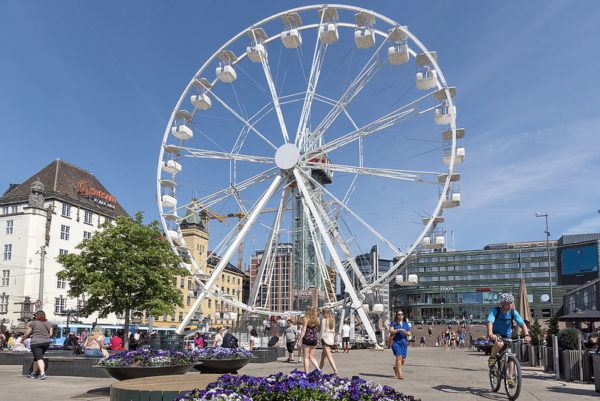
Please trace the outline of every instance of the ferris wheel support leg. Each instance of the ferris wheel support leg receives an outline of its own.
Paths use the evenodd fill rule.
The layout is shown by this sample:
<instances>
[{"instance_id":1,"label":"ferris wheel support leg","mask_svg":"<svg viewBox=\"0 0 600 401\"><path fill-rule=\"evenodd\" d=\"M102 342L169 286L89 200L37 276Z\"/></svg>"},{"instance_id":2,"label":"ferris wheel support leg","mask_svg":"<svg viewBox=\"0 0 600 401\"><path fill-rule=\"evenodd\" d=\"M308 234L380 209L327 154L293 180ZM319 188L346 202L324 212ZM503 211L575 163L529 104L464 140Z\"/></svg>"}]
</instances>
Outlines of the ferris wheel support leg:
<instances>
[{"instance_id":1,"label":"ferris wheel support leg","mask_svg":"<svg viewBox=\"0 0 600 401\"><path fill-rule=\"evenodd\" d=\"M293 172L299 189L301 192L322 235L322 237L334 261L338 272L343 282L355 308L364 325L368 335L378 349L380 348L372 325L355 290L350 279L347 274L340 258L331 240L323 222L319 215L317 209L307 188L305 179L296 167Z\"/></svg>"},{"instance_id":2,"label":"ferris wheel support leg","mask_svg":"<svg viewBox=\"0 0 600 401\"><path fill-rule=\"evenodd\" d=\"M234 253L267 203L271 198L283 179L281 174L276 176L272 183L259 200L251 212L247 221L225 253L218 263L206 285L204 291L201 291L198 297L176 330L176 334L182 334L189 321L200 305L202 301L229 262Z\"/></svg>"}]
</instances>

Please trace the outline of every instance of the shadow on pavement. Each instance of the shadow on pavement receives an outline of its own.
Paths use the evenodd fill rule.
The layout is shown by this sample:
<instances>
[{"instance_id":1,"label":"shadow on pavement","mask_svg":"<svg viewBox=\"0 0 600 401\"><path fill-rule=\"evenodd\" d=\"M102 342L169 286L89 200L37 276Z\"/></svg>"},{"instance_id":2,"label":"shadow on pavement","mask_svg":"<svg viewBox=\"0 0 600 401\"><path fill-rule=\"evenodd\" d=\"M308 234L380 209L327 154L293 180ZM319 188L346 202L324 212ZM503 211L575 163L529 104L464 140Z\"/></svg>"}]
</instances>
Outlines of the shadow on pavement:
<instances>
[{"instance_id":1,"label":"shadow on pavement","mask_svg":"<svg viewBox=\"0 0 600 401\"><path fill-rule=\"evenodd\" d=\"M395 378L395 376L393 372L392 371L390 375L382 374L368 373L360 372L362 373L358 373L358 375L368 377L378 377L391 378Z\"/></svg>"},{"instance_id":2,"label":"shadow on pavement","mask_svg":"<svg viewBox=\"0 0 600 401\"><path fill-rule=\"evenodd\" d=\"M99 388L91 389L85 393L72 397L72 399L87 399L97 397L109 397L110 395L110 387L101 387Z\"/></svg>"},{"instance_id":3,"label":"shadow on pavement","mask_svg":"<svg viewBox=\"0 0 600 401\"><path fill-rule=\"evenodd\" d=\"M450 394L463 393L468 393L485 399L496 400L505 400L507 396L503 393L493 393L492 390L473 387L463 387L444 385L439 385L437 386L431 387L436 390Z\"/></svg>"},{"instance_id":4,"label":"shadow on pavement","mask_svg":"<svg viewBox=\"0 0 600 401\"><path fill-rule=\"evenodd\" d=\"M592 384L590 384L591 388L590 389L586 389L570 388L565 385L563 386L548 387L548 391L568 395L580 395L593 396L598 397L600 394L596 392Z\"/></svg>"}]
</instances>

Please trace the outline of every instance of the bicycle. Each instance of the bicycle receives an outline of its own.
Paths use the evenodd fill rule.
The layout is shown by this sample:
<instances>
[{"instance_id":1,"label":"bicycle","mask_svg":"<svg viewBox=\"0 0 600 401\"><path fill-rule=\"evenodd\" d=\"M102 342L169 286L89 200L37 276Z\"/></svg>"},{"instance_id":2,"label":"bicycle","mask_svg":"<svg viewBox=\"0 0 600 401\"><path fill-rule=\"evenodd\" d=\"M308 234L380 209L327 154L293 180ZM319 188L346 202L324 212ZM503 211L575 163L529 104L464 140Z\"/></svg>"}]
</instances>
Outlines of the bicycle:
<instances>
[{"instance_id":1,"label":"bicycle","mask_svg":"<svg viewBox=\"0 0 600 401\"><path fill-rule=\"evenodd\" d=\"M516 356L512 351L512 346L508 347L509 344L513 344L518 341L506 338L503 339L504 345L495 357L496 361L489 369L490 384L493 392L497 392L499 389L502 381L504 381L505 390L509 400L513 401L517 399L520 393L522 381L521 370L520 364ZM509 375L511 362L513 365L513 370L512 375Z\"/></svg>"}]
</instances>

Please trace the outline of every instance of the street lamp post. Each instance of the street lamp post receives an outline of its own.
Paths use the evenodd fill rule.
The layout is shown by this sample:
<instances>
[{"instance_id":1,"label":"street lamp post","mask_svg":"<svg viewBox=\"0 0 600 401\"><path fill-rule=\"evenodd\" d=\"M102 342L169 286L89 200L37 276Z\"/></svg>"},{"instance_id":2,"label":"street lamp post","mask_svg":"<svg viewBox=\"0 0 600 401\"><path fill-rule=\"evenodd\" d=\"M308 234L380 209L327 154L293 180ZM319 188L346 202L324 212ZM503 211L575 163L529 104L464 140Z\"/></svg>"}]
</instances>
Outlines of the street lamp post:
<instances>
[{"instance_id":1,"label":"street lamp post","mask_svg":"<svg viewBox=\"0 0 600 401\"><path fill-rule=\"evenodd\" d=\"M548 261L549 279L550 299L550 303L551 315L553 315L553 298L552 281L552 277L551 273L552 273L550 253L549 244L550 234L548 224L548 213L541 214L543 213L536 212L535 215L537 217L545 217L545 221L546 227L545 231L546 237L547 257Z\"/></svg>"}]
</instances>

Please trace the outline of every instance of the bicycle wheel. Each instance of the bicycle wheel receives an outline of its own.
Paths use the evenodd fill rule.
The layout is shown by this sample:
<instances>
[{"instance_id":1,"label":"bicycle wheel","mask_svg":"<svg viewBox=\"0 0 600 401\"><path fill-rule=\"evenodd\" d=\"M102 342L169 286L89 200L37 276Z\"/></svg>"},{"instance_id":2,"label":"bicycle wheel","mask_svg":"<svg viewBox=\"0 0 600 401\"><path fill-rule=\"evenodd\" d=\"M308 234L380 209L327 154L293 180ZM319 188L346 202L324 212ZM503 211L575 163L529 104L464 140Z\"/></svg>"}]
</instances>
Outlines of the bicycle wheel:
<instances>
[{"instance_id":1,"label":"bicycle wheel","mask_svg":"<svg viewBox=\"0 0 600 401\"><path fill-rule=\"evenodd\" d=\"M501 383L501 361L496 359L496 363L492 366L494 367L489 368L489 373L490 385L493 392L497 392L499 390Z\"/></svg>"},{"instance_id":2,"label":"bicycle wheel","mask_svg":"<svg viewBox=\"0 0 600 401\"><path fill-rule=\"evenodd\" d=\"M504 368L505 369L504 376L505 391L510 401L512 401L517 399L520 393L522 379L521 374L520 364L516 357L512 355L508 357L507 362ZM512 375L509 374L511 362L514 366Z\"/></svg>"}]
</instances>

